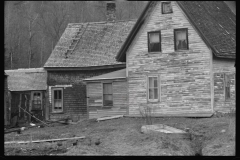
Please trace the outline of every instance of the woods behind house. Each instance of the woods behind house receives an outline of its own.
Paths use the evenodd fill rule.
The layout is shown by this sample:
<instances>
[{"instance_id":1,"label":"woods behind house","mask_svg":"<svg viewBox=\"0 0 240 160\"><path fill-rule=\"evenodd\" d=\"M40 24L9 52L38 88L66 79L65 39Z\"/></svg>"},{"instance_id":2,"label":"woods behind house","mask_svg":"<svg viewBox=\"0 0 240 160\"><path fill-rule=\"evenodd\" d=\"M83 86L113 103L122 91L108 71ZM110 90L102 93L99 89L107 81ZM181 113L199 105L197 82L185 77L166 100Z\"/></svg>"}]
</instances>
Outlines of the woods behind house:
<instances>
[{"instance_id":1,"label":"woods behind house","mask_svg":"<svg viewBox=\"0 0 240 160\"><path fill-rule=\"evenodd\" d=\"M48 58L62 34L68 23L95 22L102 21L106 21L106 1L9 1L4 3L4 61L5 69L30 68L35 68L42 67ZM146 2L130 1L116 1L116 20L136 19L138 18L146 4Z\"/></svg>"}]
</instances>

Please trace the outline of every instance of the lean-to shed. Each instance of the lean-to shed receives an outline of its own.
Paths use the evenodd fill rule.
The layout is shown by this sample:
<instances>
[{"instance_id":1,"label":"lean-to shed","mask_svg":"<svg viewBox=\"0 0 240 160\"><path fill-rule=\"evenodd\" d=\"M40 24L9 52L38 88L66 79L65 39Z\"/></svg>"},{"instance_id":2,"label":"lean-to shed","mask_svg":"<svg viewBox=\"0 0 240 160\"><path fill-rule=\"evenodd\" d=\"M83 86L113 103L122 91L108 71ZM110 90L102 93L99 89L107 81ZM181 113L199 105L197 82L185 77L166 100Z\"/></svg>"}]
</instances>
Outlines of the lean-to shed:
<instances>
[{"instance_id":1,"label":"lean-to shed","mask_svg":"<svg viewBox=\"0 0 240 160\"><path fill-rule=\"evenodd\" d=\"M38 118L42 120L47 119L48 115L48 108L46 103L47 77L47 72L42 68L31 68L29 69L28 69L5 70L5 72L8 76L7 80L8 84L9 95L10 111L10 117L12 124L16 122L16 118L17 120L18 123L22 123L29 122L33 120L34 121L24 110L34 115ZM13 121L14 116L15 118Z\"/></svg>"},{"instance_id":2,"label":"lean-to shed","mask_svg":"<svg viewBox=\"0 0 240 160\"><path fill-rule=\"evenodd\" d=\"M127 114L127 86L126 73L126 69L122 69L117 71L89 78L84 80L86 84L87 88L87 101L88 115L89 119L102 117L107 116L123 115Z\"/></svg>"}]
</instances>

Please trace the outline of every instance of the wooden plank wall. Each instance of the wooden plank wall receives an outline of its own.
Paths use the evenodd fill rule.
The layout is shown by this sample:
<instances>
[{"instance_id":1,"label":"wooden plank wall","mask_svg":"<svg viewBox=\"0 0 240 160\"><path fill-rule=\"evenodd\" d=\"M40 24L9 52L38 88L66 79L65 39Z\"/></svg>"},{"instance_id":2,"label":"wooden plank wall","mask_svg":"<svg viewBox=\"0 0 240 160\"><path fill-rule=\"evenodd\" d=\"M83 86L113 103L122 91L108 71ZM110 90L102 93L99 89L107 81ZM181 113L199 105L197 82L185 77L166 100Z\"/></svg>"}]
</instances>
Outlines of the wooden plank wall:
<instances>
[{"instance_id":1,"label":"wooden plank wall","mask_svg":"<svg viewBox=\"0 0 240 160\"><path fill-rule=\"evenodd\" d=\"M161 14L161 2L158 3L149 17L145 22L132 43L127 52L128 79L129 109L129 115L135 115L139 114L139 107L140 105L152 107L155 115L179 114L184 115L184 113L191 113L208 114L212 112L211 105L211 82L210 80L211 76L210 72L211 68L210 61L211 63L210 50L187 19L183 12L175 2L172 1L173 13L169 14ZM147 102L147 75L160 75L160 83L161 91L160 96L161 101L156 103L151 103ZM188 28L189 51L174 51L174 30L179 28ZM152 31L157 31L161 29L161 42L162 52L153 54L148 53L147 32Z\"/></svg>"},{"instance_id":2,"label":"wooden plank wall","mask_svg":"<svg viewBox=\"0 0 240 160\"><path fill-rule=\"evenodd\" d=\"M231 110L229 109L234 109L236 108L235 99L235 75L236 71L234 65L235 61L234 60L230 60L224 59L214 58L213 60L213 64L214 82L214 110L217 111L224 112L228 112ZM224 80L224 74L225 74L229 75L230 81L230 98L229 100L225 100Z\"/></svg>"},{"instance_id":3,"label":"wooden plank wall","mask_svg":"<svg viewBox=\"0 0 240 160\"><path fill-rule=\"evenodd\" d=\"M127 84L126 80L114 80L110 81L108 80L107 82L111 82L113 83L113 107L109 109L103 108L102 106L103 100L102 89L103 91L102 84L102 83L107 81L89 82L87 84L87 94L89 98L88 99L88 105L89 119L96 118L104 117L105 116L109 116L122 115L126 114L127 108L127 102L128 104L127 97Z\"/></svg>"}]
</instances>

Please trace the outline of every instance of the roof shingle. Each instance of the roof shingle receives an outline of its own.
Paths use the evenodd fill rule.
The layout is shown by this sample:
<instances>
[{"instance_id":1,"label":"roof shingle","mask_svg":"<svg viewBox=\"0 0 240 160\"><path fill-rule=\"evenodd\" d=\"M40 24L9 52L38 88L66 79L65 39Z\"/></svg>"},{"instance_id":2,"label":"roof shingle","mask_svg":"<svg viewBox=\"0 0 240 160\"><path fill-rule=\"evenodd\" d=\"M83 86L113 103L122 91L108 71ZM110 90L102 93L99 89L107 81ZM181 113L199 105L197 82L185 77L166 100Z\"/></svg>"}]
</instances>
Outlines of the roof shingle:
<instances>
[{"instance_id":1,"label":"roof shingle","mask_svg":"<svg viewBox=\"0 0 240 160\"><path fill-rule=\"evenodd\" d=\"M56 46L44 66L45 67L79 67L102 66L106 65L123 64L120 62L116 62L115 56L130 32L136 21L137 20L127 20L129 21L101 22L77 23L70 23L67 27Z\"/></svg>"},{"instance_id":2,"label":"roof shingle","mask_svg":"<svg viewBox=\"0 0 240 160\"><path fill-rule=\"evenodd\" d=\"M5 72L8 76L7 80L8 82L8 87L10 91L20 91L39 90L46 90L47 88L47 72L42 68L31 68L29 69L8 70L5 70Z\"/></svg>"},{"instance_id":3,"label":"roof shingle","mask_svg":"<svg viewBox=\"0 0 240 160\"><path fill-rule=\"evenodd\" d=\"M189 17L189 18L200 31L210 44L214 51L214 54L218 57L231 58L235 58L236 48L236 17L235 15L226 4L222 1L181 1L177 2L180 4Z\"/></svg>"}]
</instances>

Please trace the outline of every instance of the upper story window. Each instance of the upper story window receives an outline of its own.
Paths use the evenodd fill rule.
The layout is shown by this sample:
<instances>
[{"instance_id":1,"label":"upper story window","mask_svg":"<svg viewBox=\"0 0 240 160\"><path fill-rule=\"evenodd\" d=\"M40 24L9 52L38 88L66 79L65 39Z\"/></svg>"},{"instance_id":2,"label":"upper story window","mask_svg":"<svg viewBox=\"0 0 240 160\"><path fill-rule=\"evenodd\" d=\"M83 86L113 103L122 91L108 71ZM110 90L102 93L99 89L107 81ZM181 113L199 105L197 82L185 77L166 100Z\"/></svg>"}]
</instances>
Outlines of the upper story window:
<instances>
[{"instance_id":1,"label":"upper story window","mask_svg":"<svg viewBox=\"0 0 240 160\"><path fill-rule=\"evenodd\" d=\"M188 40L188 29L186 28L182 28L184 29L174 29L174 41L175 51L182 50L187 50L189 49Z\"/></svg>"},{"instance_id":2,"label":"upper story window","mask_svg":"<svg viewBox=\"0 0 240 160\"><path fill-rule=\"evenodd\" d=\"M159 31L156 31L152 32L148 32L148 52L161 52L161 32Z\"/></svg>"},{"instance_id":3,"label":"upper story window","mask_svg":"<svg viewBox=\"0 0 240 160\"><path fill-rule=\"evenodd\" d=\"M162 14L166 14L173 13L171 2L162 2Z\"/></svg>"}]
</instances>

